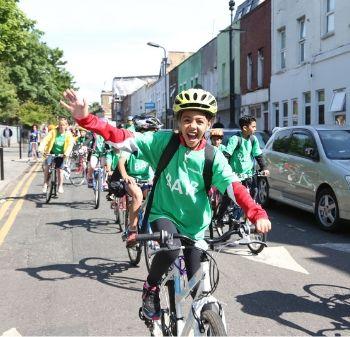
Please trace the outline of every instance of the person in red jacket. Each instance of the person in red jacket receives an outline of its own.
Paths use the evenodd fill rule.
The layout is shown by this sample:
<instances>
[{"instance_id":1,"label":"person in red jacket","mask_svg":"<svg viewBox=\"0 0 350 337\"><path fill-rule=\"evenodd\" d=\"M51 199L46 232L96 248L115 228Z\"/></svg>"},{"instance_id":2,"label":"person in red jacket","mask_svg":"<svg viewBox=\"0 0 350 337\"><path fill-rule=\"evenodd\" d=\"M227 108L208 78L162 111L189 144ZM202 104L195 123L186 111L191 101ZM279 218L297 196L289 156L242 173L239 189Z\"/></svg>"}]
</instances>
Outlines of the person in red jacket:
<instances>
[{"instance_id":1,"label":"person in red jacket","mask_svg":"<svg viewBox=\"0 0 350 337\"><path fill-rule=\"evenodd\" d=\"M204 234L210 223L212 213L209 200L206 193L203 175L205 156L204 151L206 143L205 134L210 128L217 111L217 102L213 95L201 89L190 89L179 93L176 97L173 109L178 121L178 126L180 138L180 146L160 176L156 186L149 218L153 232L164 230L170 233L179 233L196 240L204 239ZM162 154L174 132L167 131L141 134L113 127L102 121L88 112L88 105L85 100L80 101L73 90L69 89L64 92L65 101L61 101L62 106L69 110L79 125L87 129L98 133L110 144L126 151L137 153L137 157L148 162L155 171ZM232 200L236 201L260 233L267 233L271 228L271 224L266 213L260 205L256 204L231 168L221 151L216 149L214 154L212 183L222 194L226 192ZM143 314L150 319L159 319L160 313L159 290L158 286L163 276L179 254L179 250L160 251L154 257L150 271L143 288L142 305ZM188 280L200 267L200 261L201 253L194 249L184 249L184 254ZM180 240L174 240L174 246L181 246Z\"/></svg>"}]
</instances>

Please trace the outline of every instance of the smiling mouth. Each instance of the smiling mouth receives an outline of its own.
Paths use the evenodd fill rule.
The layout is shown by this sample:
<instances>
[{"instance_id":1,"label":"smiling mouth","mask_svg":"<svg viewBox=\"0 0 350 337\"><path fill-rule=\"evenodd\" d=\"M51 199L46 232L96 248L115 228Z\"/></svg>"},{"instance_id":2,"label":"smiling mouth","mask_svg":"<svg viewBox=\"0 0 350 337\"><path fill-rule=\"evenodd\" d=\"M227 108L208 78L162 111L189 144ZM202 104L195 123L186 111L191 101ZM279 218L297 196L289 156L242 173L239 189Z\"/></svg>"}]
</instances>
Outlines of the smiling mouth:
<instances>
[{"instance_id":1,"label":"smiling mouth","mask_svg":"<svg viewBox=\"0 0 350 337\"><path fill-rule=\"evenodd\" d=\"M197 140L197 135L195 134L187 134L188 139L191 141Z\"/></svg>"}]
</instances>

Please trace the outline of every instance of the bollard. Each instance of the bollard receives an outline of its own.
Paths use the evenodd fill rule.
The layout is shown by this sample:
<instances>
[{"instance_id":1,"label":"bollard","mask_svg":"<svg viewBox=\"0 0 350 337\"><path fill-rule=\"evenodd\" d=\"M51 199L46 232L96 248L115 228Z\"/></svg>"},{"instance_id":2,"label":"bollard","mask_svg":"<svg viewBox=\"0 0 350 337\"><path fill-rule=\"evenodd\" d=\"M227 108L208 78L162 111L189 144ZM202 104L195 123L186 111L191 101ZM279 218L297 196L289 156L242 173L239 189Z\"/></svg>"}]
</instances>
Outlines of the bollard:
<instances>
[{"instance_id":1,"label":"bollard","mask_svg":"<svg viewBox=\"0 0 350 337\"><path fill-rule=\"evenodd\" d=\"M3 152L3 147L0 147L0 180L4 180L4 167Z\"/></svg>"}]
</instances>

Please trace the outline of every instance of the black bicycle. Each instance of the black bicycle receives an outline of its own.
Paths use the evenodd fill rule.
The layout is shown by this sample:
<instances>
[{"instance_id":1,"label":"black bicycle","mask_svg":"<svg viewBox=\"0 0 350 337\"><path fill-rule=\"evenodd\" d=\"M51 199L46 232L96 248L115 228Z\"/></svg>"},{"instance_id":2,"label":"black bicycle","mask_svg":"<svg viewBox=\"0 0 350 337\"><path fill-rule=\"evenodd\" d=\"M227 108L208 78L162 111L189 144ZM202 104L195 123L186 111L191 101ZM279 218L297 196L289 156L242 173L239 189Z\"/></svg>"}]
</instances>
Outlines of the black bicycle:
<instances>
[{"instance_id":1,"label":"black bicycle","mask_svg":"<svg viewBox=\"0 0 350 337\"><path fill-rule=\"evenodd\" d=\"M64 155L60 155L50 154L51 160L50 164L48 168L48 181L46 193L46 203L49 203L52 197L57 197L57 173L56 162L56 158L62 158L63 156Z\"/></svg>"}]
</instances>

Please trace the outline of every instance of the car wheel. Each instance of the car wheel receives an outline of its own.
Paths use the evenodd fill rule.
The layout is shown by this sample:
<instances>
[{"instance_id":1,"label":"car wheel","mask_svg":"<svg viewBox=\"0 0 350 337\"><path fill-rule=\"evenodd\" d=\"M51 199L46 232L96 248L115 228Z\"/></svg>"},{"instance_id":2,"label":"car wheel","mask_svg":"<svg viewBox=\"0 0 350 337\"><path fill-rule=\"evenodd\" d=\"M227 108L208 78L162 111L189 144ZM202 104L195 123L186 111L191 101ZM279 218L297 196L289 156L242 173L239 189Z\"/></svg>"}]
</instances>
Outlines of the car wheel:
<instances>
[{"instance_id":1,"label":"car wheel","mask_svg":"<svg viewBox=\"0 0 350 337\"><path fill-rule=\"evenodd\" d=\"M269 195L269 186L266 178L259 178L258 181L258 198L257 202L261 204L264 207L268 206L270 204Z\"/></svg>"},{"instance_id":2,"label":"car wheel","mask_svg":"<svg viewBox=\"0 0 350 337\"><path fill-rule=\"evenodd\" d=\"M339 209L337 201L334 192L330 188L326 188L322 190L317 194L315 212L316 219L319 225L323 230L330 231L334 231L339 228L340 223L339 214Z\"/></svg>"}]
</instances>

